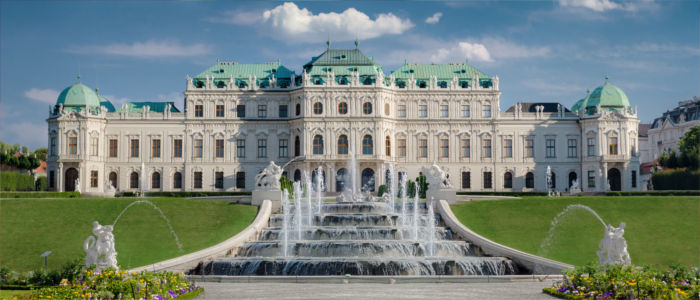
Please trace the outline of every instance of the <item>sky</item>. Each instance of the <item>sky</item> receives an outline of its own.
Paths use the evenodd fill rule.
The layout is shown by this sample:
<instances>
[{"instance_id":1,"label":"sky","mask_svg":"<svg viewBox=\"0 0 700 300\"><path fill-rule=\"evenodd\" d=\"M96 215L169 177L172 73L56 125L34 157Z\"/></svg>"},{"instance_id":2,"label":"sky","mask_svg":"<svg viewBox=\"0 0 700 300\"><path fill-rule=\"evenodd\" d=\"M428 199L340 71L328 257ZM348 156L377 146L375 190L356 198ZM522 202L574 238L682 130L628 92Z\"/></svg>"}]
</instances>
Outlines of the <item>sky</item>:
<instances>
[{"instance_id":1,"label":"sky","mask_svg":"<svg viewBox=\"0 0 700 300\"><path fill-rule=\"evenodd\" d=\"M28 145L30 149L47 146L46 118L60 91L76 82L79 73L82 82L113 102L116 108L129 101L173 101L182 110L186 77L197 75L220 60L244 63L262 63L280 60L286 67L300 74L302 65L323 52L329 38L333 49L351 49L358 38L360 50L381 65L386 74L407 62L440 64L465 61L488 75L499 76L502 112L516 102L559 102L568 107L605 82L606 74L610 82L625 91L632 105L638 107L640 121L648 123L681 101L700 95L700 1L618 0L476 1L439 2L435 1L307 1L295 2L247 1L114 1L0 1L0 142Z\"/></svg>"}]
</instances>

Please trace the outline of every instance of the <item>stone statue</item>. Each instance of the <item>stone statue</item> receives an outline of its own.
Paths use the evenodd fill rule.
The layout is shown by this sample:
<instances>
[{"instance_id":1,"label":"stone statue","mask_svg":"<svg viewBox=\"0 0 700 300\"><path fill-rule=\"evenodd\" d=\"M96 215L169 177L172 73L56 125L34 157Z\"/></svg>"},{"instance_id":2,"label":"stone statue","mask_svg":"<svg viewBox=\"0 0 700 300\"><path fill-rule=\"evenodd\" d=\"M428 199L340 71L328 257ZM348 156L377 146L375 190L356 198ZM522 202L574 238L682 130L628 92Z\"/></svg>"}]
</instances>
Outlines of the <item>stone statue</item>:
<instances>
[{"instance_id":1,"label":"stone statue","mask_svg":"<svg viewBox=\"0 0 700 300\"><path fill-rule=\"evenodd\" d=\"M74 185L75 186L74 189L75 192L81 192L81 190L79 178L76 178Z\"/></svg>"},{"instance_id":2,"label":"stone statue","mask_svg":"<svg viewBox=\"0 0 700 300\"><path fill-rule=\"evenodd\" d=\"M116 189L113 184L111 180L107 180L105 183L105 192L110 194L114 194L116 191Z\"/></svg>"},{"instance_id":3,"label":"stone statue","mask_svg":"<svg viewBox=\"0 0 700 300\"><path fill-rule=\"evenodd\" d=\"M430 186L434 187L445 188L451 188L452 186L450 182L446 172L444 172L438 165L434 164L430 167L423 167L422 172L426 175L426 179L430 185Z\"/></svg>"},{"instance_id":4,"label":"stone statue","mask_svg":"<svg viewBox=\"0 0 700 300\"><path fill-rule=\"evenodd\" d=\"M113 229L112 225L102 226L96 221L94 221L92 231L94 235L87 238L84 243L83 248L86 253L86 266L89 267L95 264L95 271L100 272L106 268L111 267L117 269L117 258L116 260L117 253L115 250L115 241L112 233Z\"/></svg>"},{"instance_id":5,"label":"stone statue","mask_svg":"<svg viewBox=\"0 0 700 300\"><path fill-rule=\"evenodd\" d=\"M626 265L631 263L631 259L628 252L626 241L623 236L624 232L625 223L620 223L620 227L616 228L611 225L606 225L605 237L601 241L599 245L599 251L596 252L599 258L600 265L607 264L624 264Z\"/></svg>"},{"instance_id":6,"label":"stone statue","mask_svg":"<svg viewBox=\"0 0 700 300\"><path fill-rule=\"evenodd\" d=\"M580 189L579 183L577 179L574 179L572 182L570 189L571 192L577 191L581 190Z\"/></svg>"},{"instance_id":7,"label":"stone statue","mask_svg":"<svg viewBox=\"0 0 700 300\"><path fill-rule=\"evenodd\" d=\"M280 183L279 181L283 171L282 167L278 166L272 161L270 161L269 165L258 174L255 177L256 182L256 186L267 189L280 189Z\"/></svg>"}]
</instances>

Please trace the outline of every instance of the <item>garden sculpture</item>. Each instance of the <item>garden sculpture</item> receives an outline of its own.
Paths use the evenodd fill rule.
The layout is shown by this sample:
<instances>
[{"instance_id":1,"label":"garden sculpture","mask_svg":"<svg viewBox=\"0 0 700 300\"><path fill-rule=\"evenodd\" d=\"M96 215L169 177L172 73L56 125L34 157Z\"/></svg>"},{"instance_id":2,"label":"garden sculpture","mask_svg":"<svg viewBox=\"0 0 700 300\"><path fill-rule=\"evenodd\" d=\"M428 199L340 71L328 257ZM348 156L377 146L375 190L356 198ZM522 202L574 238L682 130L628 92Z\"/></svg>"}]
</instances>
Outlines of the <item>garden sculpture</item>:
<instances>
[{"instance_id":1,"label":"garden sculpture","mask_svg":"<svg viewBox=\"0 0 700 300\"><path fill-rule=\"evenodd\" d=\"M255 177L256 182L256 186L268 189L280 189L280 180L283 170L280 166L278 166L272 161L270 161L269 165L258 174Z\"/></svg>"},{"instance_id":2,"label":"garden sculpture","mask_svg":"<svg viewBox=\"0 0 700 300\"><path fill-rule=\"evenodd\" d=\"M451 188L452 186L447 175L447 173L442 170L437 164L434 164L430 167L423 167L422 172L426 175L426 179L430 185L430 186L444 188Z\"/></svg>"},{"instance_id":3,"label":"garden sculpture","mask_svg":"<svg viewBox=\"0 0 700 300\"><path fill-rule=\"evenodd\" d=\"M596 252L599 257L599 261L601 265L608 264L622 264L627 265L631 263L631 260L627 248L626 240L623 238L625 223L620 223L620 226L616 228L611 225L606 225L605 235L599 246L599 251Z\"/></svg>"},{"instance_id":4,"label":"garden sculpture","mask_svg":"<svg viewBox=\"0 0 700 300\"><path fill-rule=\"evenodd\" d=\"M115 249L115 242L113 234L113 225L101 226L98 221L94 221L92 231L95 236L89 236L85 241L83 247L86 254L86 266L89 267L95 264L95 271L100 272L109 267L117 268L117 253Z\"/></svg>"}]
</instances>

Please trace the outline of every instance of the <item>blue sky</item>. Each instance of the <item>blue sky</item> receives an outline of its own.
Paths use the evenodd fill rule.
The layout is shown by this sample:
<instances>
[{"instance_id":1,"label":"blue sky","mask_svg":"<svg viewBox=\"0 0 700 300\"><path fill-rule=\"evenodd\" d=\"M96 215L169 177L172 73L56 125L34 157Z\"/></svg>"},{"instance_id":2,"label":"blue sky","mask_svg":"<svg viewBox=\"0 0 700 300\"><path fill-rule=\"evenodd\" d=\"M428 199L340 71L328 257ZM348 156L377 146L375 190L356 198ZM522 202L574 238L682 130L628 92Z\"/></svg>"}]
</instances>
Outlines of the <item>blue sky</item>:
<instances>
[{"instance_id":1,"label":"blue sky","mask_svg":"<svg viewBox=\"0 0 700 300\"><path fill-rule=\"evenodd\" d=\"M353 41L359 37L361 50L383 66L386 73L399 67L404 61L426 63L468 62L489 75L499 75L502 111L518 101L559 101L568 107L603 82L605 75L626 92L633 106L638 106L641 122L648 122L680 101L700 94L700 1L553 0L545 1L377 2L373 1L241 2L218 1L204 2L77 1L33 2L0 1L0 140L35 147L46 146L46 120L49 107L62 89L74 83L79 71L83 83L99 91L117 106L128 101L174 101L181 110L186 75L195 75L215 64L217 59L242 63L260 63L279 60L289 68L298 72L304 63L325 50L325 41L330 37L333 48L354 48Z\"/></svg>"}]
</instances>

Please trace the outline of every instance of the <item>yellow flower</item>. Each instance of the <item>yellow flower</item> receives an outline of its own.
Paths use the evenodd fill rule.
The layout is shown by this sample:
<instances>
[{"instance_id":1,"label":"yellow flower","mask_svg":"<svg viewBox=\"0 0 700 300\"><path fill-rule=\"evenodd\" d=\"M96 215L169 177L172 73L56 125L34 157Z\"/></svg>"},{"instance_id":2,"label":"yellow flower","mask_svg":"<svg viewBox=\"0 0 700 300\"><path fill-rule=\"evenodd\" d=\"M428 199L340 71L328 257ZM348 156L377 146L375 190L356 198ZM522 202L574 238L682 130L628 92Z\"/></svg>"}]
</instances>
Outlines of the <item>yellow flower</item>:
<instances>
[{"instance_id":1,"label":"yellow flower","mask_svg":"<svg viewBox=\"0 0 700 300\"><path fill-rule=\"evenodd\" d=\"M51 296L49 295L47 295L46 298L51 298Z\"/></svg>"},{"instance_id":2,"label":"yellow flower","mask_svg":"<svg viewBox=\"0 0 700 300\"><path fill-rule=\"evenodd\" d=\"M678 288L674 289L681 295L685 296L689 294L683 291Z\"/></svg>"}]
</instances>

